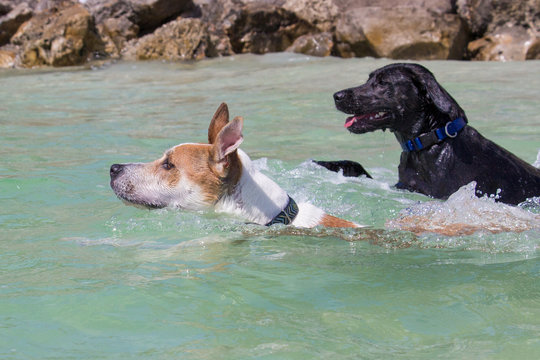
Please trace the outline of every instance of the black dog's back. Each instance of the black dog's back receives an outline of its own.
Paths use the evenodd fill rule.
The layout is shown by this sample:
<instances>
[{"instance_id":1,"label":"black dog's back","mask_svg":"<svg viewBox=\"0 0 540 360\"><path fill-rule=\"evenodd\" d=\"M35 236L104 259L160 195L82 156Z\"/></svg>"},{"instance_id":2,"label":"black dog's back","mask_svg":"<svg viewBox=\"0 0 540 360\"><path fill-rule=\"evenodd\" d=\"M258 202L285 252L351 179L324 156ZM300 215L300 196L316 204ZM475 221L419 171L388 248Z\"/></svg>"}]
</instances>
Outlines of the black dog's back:
<instances>
[{"instance_id":1,"label":"black dog's back","mask_svg":"<svg viewBox=\"0 0 540 360\"><path fill-rule=\"evenodd\" d=\"M494 195L497 200L506 203L516 205L529 198L540 196L540 170L522 160L512 153L484 137L472 127L468 126L459 137L453 140L449 151L454 155L453 163L455 167L450 171L440 171L440 182L456 183L456 189L435 197L446 198L461 186L475 180L477 195ZM447 178L449 174L453 174L451 178Z\"/></svg>"}]
</instances>

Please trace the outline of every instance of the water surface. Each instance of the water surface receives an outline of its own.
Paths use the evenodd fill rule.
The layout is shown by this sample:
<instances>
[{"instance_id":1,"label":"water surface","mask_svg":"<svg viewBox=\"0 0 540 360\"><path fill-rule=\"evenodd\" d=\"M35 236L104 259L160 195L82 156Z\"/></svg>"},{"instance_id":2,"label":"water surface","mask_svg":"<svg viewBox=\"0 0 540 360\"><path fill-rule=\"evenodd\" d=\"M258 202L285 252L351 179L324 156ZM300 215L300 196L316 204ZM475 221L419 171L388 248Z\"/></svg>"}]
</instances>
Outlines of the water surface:
<instances>
[{"instance_id":1,"label":"water surface","mask_svg":"<svg viewBox=\"0 0 540 360\"><path fill-rule=\"evenodd\" d=\"M187 64L151 63L120 63L94 68L75 68L64 70L0 71L0 358L11 359L129 358L138 359L329 359L509 358L532 359L540 357L540 227L524 232L480 233L454 237L431 234L416 236L404 231L386 229L385 223L407 209L431 201L428 197L395 190L400 148L391 132L351 135L343 127L345 116L333 109L332 92L364 82L370 72L389 60L316 58L287 54L246 55ZM368 231L338 232L319 230L297 234L283 229L265 230L224 214L167 210L147 211L125 205L110 191L108 171L111 163L152 160L177 143L205 141L209 120L220 102L228 102L232 116L241 115L245 120L243 149L256 161L257 166L301 201L309 200L337 216L372 226ZM466 111L471 124L488 137L530 163L535 163L540 145L540 61L506 63L442 62L424 62ZM348 179L309 164L310 159L356 159L371 172L375 179ZM519 209L533 216L540 212L537 202ZM468 203L462 211L477 207Z\"/></svg>"}]
</instances>

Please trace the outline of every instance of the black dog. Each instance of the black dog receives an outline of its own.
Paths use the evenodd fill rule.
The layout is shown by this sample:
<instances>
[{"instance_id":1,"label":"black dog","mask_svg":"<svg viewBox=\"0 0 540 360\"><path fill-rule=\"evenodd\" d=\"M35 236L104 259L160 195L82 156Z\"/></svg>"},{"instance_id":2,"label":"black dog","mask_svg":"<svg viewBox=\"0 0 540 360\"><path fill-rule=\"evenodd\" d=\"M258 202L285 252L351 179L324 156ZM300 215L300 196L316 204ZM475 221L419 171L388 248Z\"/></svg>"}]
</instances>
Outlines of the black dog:
<instances>
[{"instance_id":1,"label":"black dog","mask_svg":"<svg viewBox=\"0 0 540 360\"><path fill-rule=\"evenodd\" d=\"M540 195L540 171L501 147L481 135L472 127L467 125L468 121L464 111L457 103L438 83L431 72L418 64L393 64L381 68L371 73L367 82L361 86L340 91L333 95L337 109L353 116L347 118L345 125L349 131L358 134L374 131L380 129L392 131L403 148L400 161L398 188L422 193L437 198L446 198L464 185L474 181L478 182L476 188L478 195L486 194L491 195L495 193L498 200L510 204L518 204L528 198Z\"/></svg>"}]
</instances>

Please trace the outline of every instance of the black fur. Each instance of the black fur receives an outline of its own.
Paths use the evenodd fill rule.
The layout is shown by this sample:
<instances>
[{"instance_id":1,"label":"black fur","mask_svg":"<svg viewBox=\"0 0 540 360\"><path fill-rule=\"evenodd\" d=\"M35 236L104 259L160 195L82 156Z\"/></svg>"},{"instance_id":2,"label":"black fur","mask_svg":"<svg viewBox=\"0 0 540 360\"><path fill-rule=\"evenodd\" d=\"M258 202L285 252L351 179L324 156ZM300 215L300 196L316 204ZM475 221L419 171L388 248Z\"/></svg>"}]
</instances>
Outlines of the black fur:
<instances>
[{"instance_id":1,"label":"black fur","mask_svg":"<svg viewBox=\"0 0 540 360\"><path fill-rule=\"evenodd\" d=\"M363 166L356 162L348 160L334 161L322 161L312 160L317 164L326 168L329 170L336 172L343 171L343 176L348 177L358 177L363 175L369 178L373 178L363 167Z\"/></svg>"},{"instance_id":2,"label":"black fur","mask_svg":"<svg viewBox=\"0 0 540 360\"><path fill-rule=\"evenodd\" d=\"M418 152L403 152L400 159L398 187L444 199L469 182L477 181L477 194L496 194L499 188L498 200L510 204L517 204L531 197L540 196L540 170L520 159L508 151L485 138L472 127L467 125L455 138L450 138ZM368 81L360 86L340 91L333 95L337 109L348 114L356 115L357 121L353 122L349 120L349 131L359 134L386 128L395 133L397 140L401 143L438 128L459 117L468 121L464 111L457 103L441 86L430 71L418 64L393 64L378 69L369 75ZM368 116L365 114L377 114L376 118Z\"/></svg>"}]
</instances>

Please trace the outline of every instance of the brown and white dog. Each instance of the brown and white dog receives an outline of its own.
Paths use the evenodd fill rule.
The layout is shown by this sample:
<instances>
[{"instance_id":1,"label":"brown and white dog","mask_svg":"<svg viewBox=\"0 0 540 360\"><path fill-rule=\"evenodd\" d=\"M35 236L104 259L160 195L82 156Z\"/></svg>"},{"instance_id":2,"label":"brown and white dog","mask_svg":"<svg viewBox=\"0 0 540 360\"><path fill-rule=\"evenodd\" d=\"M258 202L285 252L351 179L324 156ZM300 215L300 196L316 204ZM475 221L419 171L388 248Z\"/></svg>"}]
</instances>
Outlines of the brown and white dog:
<instances>
[{"instance_id":1,"label":"brown and white dog","mask_svg":"<svg viewBox=\"0 0 540 360\"><path fill-rule=\"evenodd\" d=\"M214 209L219 212L223 212L239 216L250 222L262 225L282 224L308 228L320 225L328 227L361 227L356 224L327 214L322 210L309 203L296 204L282 188L269 178L254 168L248 155L238 148L243 140L242 132L243 118L235 117L230 123L228 107L223 103L218 108L211 121L208 131L208 144L196 143L184 143L167 150L161 158L148 163L113 164L110 169L110 185L119 198L130 203L150 208L159 208L168 207L192 210Z\"/></svg>"}]
</instances>

